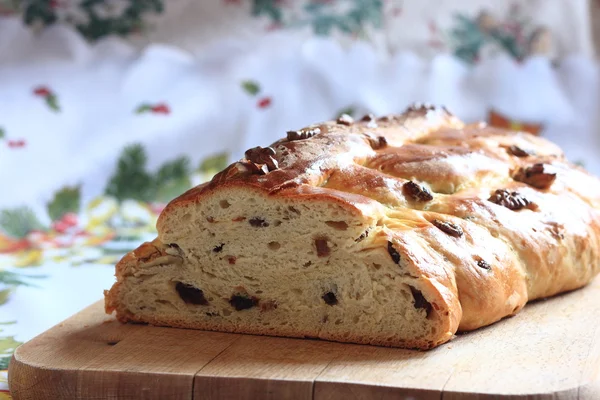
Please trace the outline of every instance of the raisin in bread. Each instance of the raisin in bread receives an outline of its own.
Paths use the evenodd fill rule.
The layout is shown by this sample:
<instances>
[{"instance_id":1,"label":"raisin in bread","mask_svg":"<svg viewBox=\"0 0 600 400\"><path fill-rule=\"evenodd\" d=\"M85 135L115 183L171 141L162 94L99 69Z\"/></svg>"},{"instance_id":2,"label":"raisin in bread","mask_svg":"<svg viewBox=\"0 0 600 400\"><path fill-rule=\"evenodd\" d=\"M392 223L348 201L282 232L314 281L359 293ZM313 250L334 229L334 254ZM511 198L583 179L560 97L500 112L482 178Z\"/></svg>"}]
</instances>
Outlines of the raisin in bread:
<instances>
[{"instance_id":1,"label":"raisin in bread","mask_svg":"<svg viewBox=\"0 0 600 400\"><path fill-rule=\"evenodd\" d=\"M457 330L473 330L517 313L527 301L582 287L599 272L600 182L580 168L567 162L558 146L533 135L490 128L482 124L466 125L443 109L413 105L405 113L376 119L370 114L356 122L347 116L290 133L270 147L250 149L243 160L232 164L207 183L194 188L171 202L158 218L158 238L126 255L116 266L117 283L105 294L107 314L116 311L117 319L169 326L244 333L318 338L347 342L426 349L448 341Z\"/></svg>"}]
</instances>

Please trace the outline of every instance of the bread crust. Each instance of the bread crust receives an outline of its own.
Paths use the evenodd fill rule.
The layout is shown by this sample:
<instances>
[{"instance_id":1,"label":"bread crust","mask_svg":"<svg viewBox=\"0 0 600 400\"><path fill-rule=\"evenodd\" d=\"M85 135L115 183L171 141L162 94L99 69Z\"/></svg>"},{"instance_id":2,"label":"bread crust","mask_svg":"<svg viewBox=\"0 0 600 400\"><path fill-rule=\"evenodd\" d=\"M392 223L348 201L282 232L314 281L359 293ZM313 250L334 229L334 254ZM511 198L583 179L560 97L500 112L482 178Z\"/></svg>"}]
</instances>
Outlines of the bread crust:
<instances>
[{"instance_id":1,"label":"bread crust","mask_svg":"<svg viewBox=\"0 0 600 400\"><path fill-rule=\"evenodd\" d=\"M157 220L158 238L127 254L116 266L117 283L106 294L106 313L115 311L119 320L189 328L296 337L314 337L345 342L427 349L449 340L456 331L476 329L516 313L529 301L578 288L588 283L600 270L598 235L600 231L600 182L581 168L569 163L556 145L533 135L490 128L482 124L466 125L442 108L415 105L402 114L376 119L370 115L357 122L331 121L308 127L293 134L318 130L318 134L302 140L281 140L271 145L277 168L265 167L247 158L232 164L208 182L192 189L170 202ZM433 311L427 317L435 320L437 332L434 336L415 340L394 339L365 335L349 327L346 335L318 331L280 328L276 331L241 325L221 324L207 320L191 320L145 317L130 312L122 300L123 281L150 265L179 262L178 255L167 245L182 240L181 232L171 217L182 209L196 207L214 196L229 191L255 192L264 198L308 205L318 202L331 203L352 215L377 221L378 234L370 239L369 246L390 251L402 261L405 275L419 279L420 289Z\"/></svg>"}]
</instances>

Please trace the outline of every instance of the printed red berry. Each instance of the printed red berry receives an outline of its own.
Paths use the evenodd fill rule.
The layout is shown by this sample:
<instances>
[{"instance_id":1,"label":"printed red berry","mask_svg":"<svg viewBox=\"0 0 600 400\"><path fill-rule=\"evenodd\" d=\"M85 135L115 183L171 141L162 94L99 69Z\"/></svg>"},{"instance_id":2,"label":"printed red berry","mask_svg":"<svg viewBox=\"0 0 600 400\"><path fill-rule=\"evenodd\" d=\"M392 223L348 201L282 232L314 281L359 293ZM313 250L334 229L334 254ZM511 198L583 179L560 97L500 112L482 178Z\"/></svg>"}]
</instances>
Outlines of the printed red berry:
<instances>
[{"instance_id":1,"label":"printed red berry","mask_svg":"<svg viewBox=\"0 0 600 400\"><path fill-rule=\"evenodd\" d=\"M167 115L170 114L171 111L169 107L165 104L161 104L163 103L153 106L151 109L152 112L158 114L163 114Z\"/></svg>"},{"instance_id":2,"label":"printed red berry","mask_svg":"<svg viewBox=\"0 0 600 400\"><path fill-rule=\"evenodd\" d=\"M61 219L60 221L71 227L77 226L78 222L78 216L74 213L66 213Z\"/></svg>"},{"instance_id":3,"label":"printed red berry","mask_svg":"<svg viewBox=\"0 0 600 400\"><path fill-rule=\"evenodd\" d=\"M24 147L26 143L25 140L8 140L7 143L10 148L20 148Z\"/></svg>"},{"instance_id":4,"label":"printed red berry","mask_svg":"<svg viewBox=\"0 0 600 400\"><path fill-rule=\"evenodd\" d=\"M59 233L65 233L70 227L69 225L64 222L59 220L52 223L52 229Z\"/></svg>"},{"instance_id":5,"label":"printed red berry","mask_svg":"<svg viewBox=\"0 0 600 400\"><path fill-rule=\"evenodd\" d=\"M268 108L271 104L272 103L272 99L269 97L264 97L258 101L257 106L262 109Z\"/></svg>"},{"instance_id":6,"label":"printed red berry","mask_svg":"<svg viewBox=\"0 0 600 400\"><path fill-rule=\"evenodd\" d=\"M34 89L34 94L38 96L45 97L49 96L51 93L50 89L46 88L48 87L41 86Z\"/></svg>"}]
</instances>

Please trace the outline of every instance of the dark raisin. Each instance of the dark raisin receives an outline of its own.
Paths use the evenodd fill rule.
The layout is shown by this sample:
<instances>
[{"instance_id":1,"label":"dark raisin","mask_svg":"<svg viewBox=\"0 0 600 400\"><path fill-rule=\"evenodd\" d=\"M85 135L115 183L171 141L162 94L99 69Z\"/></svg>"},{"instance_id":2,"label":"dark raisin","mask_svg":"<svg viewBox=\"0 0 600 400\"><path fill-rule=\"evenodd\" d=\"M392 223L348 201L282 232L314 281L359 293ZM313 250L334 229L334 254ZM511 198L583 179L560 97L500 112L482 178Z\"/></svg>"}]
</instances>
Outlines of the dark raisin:
<instances>
[{"instance_id":1,"label":"dark raisin","mask_svg":"<svg viewBox=\"0 0 600 400\"><path fill-rule=\"evenodd\" d=\"M486 270L491 270L491 267L485 260L481 259L477 261L478 268L479 267Z\"/></svg>"},{"instance_id":2,"label":"dark raisin","mask_svg":"<svg viewBox=\"0 0 600 400\"><path fill-rule=\"evenodd\" d=\"M228 256L227 259L228 259L228 263L232 265L234 265L236 262L237 258L234 256Z\"/></svg>"},{"instance_id":3,"label":"dark raisin","mask_svg":"<svg viewBox=\"0 0 600 400\"><path fill-rule=\"evenodd\" d=\"M368 237L369 233L369 231L367 230L361 234L355 241L355 242L359 242L363 240L367 237Z\"/></svg>"},{"instance_id":4,"label":"dark raisin","mask_svg":"<svg viewBox=\"0 0 600 400\"><path fill-rule=\"evenodd\" d=\"M207 305L209 304L205 297L202 290L191 285L181 282L177 282L176 286L176 290L183 301L188 304L203 305Z\"/></svg>"},{"instance_id":5,"label":"dark raisin","mask_svg":"<svg viewBox=\"0 0 600 400\"><path fill-rule=\"evenodd\" d=\"M221 245L216 246L213 248L213 252L217 253L222 251L224 246L224 243L219 244Z\"/></svg>"},{"instance_id":6,"label":"dark raisin","mask_svg":"<svg viewBox=\"0 0 600 400\"><path fill-rule=\"evenodd\" d=\"M330 249L328 245L327 239L321 238L317 239L315 239L315 244L317 252L317 256L320 257L325 257L329 256L330 252Z\"/></svg>"},{"instance_id":7,"label":"dark raisin","mask_svg":"<svg viewBox=\"0 0 600 400\"><path fill-rule=\"evenodd\" d=\"M432 222L437 228L441 230L445 233L451 236L455 237L459 237L463 236L463 231L461 227L457 225L450 222L435 219Z\"/></svg>"},{"instance_id":8,"label":"dark raisin","mask_svg":"<svg viewBox=\"0 0 600 400\"><path fill-rule=\"evenodd\" d=\"M421 291L409 285L412 295L414 299L414 307L417 309L425 309L426 311L426 315L429 316L432 311L432 306L424 297Z\"/></svg>"},{"instance_id":9,"label":"dark raisin","mask_svg":"<svg viewBox=\"0 0 600 400\"><path fill-rule=\"evenodd\" d=\"M401 257L397 250L394 247L392 242L390 241L388 241L388 247L387 245L388 252L390 255L393 261L397 264L401 263L400 262Z\"/></svg>"},{"instance_id":10,"label":"dark raisin","mask_svg":"<svg viewBox=\"0 0 600 400\"><path fill-rule=\"evenodd\" d=\"M505 189L497 189L488 200L489 201L494 203L505 207L511 210L516 211L524 208L528 208L532 209L535 208L534 204L528 200L523 196L517 192L510 192Z\"/></svg>"},{"instance_id":11,"label":"dark raisin","mask_svg":"<svg viewBox=\"0 0 600 400\"><path fill-rule=\"evenodd\" d=\"M536 154L532 151L523 149L515 145L512 145L507 148L508 153L517 157L527 157Z\"/></svg>"},{"instance_id":12,"label":"dark raisin","mask_svg":"<svg viewBox=\"0 0 600 400\"><path fill-rule=\"evenodd\" d=\"M538 189L547 189L552 185L556 178L556 173L552 173L547 171L546 166L542 163L538 163L529 167L521 168L514 177L515 180L525 183Z\"/></svg>"},{"instance_id":13,"label":"dark raisin","mask_svg":"<svg viewBox=\"0 0 600 400\"><path fill-rule=\"evenodd\" d=\"M254 227L268 227L269 225L270 224L263 219L258 217L255 217L249 220L249 224Z\"/></svg>"},{"instance_id":14,"label":"dark raisin","mask_svg":"<svg viewBox=\"0 0 600 400\"><path fill-rule=\"evenodd\" d=\"M339 116L336 122L339 124L348 126L353 124L354 123L354 119L349 115L347 114L343 114Z\"/></svg>"},{"instance_id":15,"label":"dark raisin","mask_svg":"<svg viewBox=\"0 0 600 400\"><path fill-rule=\"evenodd\" d=\"M325 302L327 304L331 306L338 304L338 301L335 294L332 292L328 292L324 294L323 294L322 298Z\"/></svg>"},{"instance_id":16,"label":"dark raisin","mask_svg":"<svg viewBox=\"0 0 600 400\"><path fill-rule=\"evenodd\" d=\"M424 202L430 201L434 198L429 191L424 187L412 181L409 181L403 184L403 194L408 197L415 201Z\"/></svg>"},{"instance_id":17,"label":"dark raisin","mask_svg":"<svg viewBox=\"0 0 600 400\"><path fill-rule=\"evenodd\" d=\"M250 297L242 295L232 295L229 301L230 305L238 311L249 309L257 305L259 301L256 297Z\"/></svg>"}]
</instances>

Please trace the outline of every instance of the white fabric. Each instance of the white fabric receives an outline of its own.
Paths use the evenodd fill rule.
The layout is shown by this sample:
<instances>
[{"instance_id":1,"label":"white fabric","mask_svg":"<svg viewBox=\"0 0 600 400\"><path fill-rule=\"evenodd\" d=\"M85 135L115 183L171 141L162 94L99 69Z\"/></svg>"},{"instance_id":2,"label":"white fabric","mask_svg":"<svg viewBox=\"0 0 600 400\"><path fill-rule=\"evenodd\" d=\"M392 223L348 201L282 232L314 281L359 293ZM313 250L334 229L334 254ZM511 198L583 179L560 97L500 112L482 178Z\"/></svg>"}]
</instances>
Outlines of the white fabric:
<instances>
[{"instance_id":1,"label":"white fabric","mask_svg":"<svg viewBox=\"0 0 600 400\"><path fill-rule=\"evenodd\" d=\"M205 156L224 150L231 150L233 158L240 158L245 148L259 144L267 144L283 135L286 130L333 117L339 110L350 105L379 114L402 111L412 101L425 101L445 105L460 117L469 121L485 119L491 106L514 118L545 122L547 129L544 134L563 146L573 160L583 160L591 171L600 173L600 164L597 158L598 133L594 119L598 105L598 69L595 63L581 56L568 57L555 69L547 59L533 58L520 65L503 56L470 67L448 55L440 55L430 60L406 51L389 57L376 52L367 44L358 42L346 50L331 39L294 40L285 32L269 35L258 47L248 48L244 42L227 41L199 58L170 46L152 45L139 52L115 37L89 46L67 27L54 26L35 38L16 21L1 20L0 38L4 38L0 48L0 124L10 136L26 139L28 145L21 150L0 146L0 178L5 189L0 197L0 207L16 206L26 202L41 207L58 188L65 184L83 183L84 202L103 190L119 153L126 143L141 141L147 145L152 168L182 152L196 162ZM255 107L256 99L242 90L240 84L245 78L260 82L263 94L272 98L272 106L263 110ZM57 92L62 111L51 113L40 99L32 94L33 87L42 83ZM165 102L173 109L170 115L137 115L133 111L141 102ZM29 63L11 63L16 53L28 55ZM11 43L23 43L17 49Z\"/></svg>"}]
</instances>

